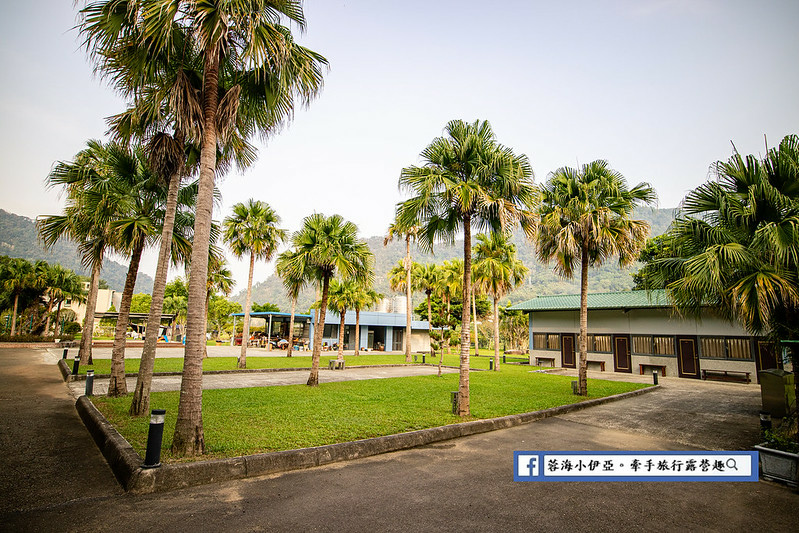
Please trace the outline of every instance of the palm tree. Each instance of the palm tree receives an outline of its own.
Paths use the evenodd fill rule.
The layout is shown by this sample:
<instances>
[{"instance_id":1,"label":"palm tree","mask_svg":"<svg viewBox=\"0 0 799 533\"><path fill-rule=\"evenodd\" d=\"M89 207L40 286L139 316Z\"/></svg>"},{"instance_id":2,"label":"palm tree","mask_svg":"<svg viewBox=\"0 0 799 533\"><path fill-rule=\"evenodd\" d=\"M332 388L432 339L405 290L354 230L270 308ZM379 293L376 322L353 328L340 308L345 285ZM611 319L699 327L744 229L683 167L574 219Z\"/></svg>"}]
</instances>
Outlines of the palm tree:
<instances>
[{"instance_id":1,"label":"palm tree","mask_svg":"<svg viewBox=\"0 0 799 533\"><path fill-rule=\"evenodd\" d=\"M85 295L81 278L73 270L64 269L59 265L53 265L56 272L54 283L50 288L50 296L57 305L55 319L55 328L57 336L63 334L63 331L59 328L62 303L67 299L70 299L79 302L85 302Z\"/></svg>"},{"instance_id":2,"label":"palm tree","mask_svg":"<svg viewBox=\"0 0 799 533\"><path fill-rule=\"evenodd\" d=\"M580 265L581 281L579 395L587 395L587 311L588 271L590 266L598 266L612 256L618 256L620 266L626 266L632 263L645 243L650 225L644 221L631 219L633 209L638 205L655 203L656 193L647 183L640 183L630 190L623 176L614 170L605 161L599 160L583 165L578 169L563 167L552 173L542 190L541 202L539 210L540 224L535 240L538 257L545 262L555 259L555 272L568 279L572 278L576 267Z\"/></svg>"},{"instance_id":3,"label":"palm tree","mask_svg":"<svg viewBox=\"0 0 799 533\"><path fill-rule=\"evenodd\" d=\"M356 313L355 336L354 344L355 348L354 355L358 357L360 348L360 310L367 309L373 306L383 299L383 295L371 288L371 283L357 283L355 289L353 307Z\"/></svg>"},{"instance_id":4,"label":"palm tree","mask_svg":"<svg viewBox=\"0 0 799 533\"><path fill-rule=\"evenodd\" d=\"M37 221L39 236L47 249L63 238L70 239L77 244L84 268L91 268L91 276L79 354L82 365L91 362L91 349L96 302L103 259L106 251L114 246L117 236L110 225L120 214L128 212L133 198L125 181L111 164L115 152L122 148L112 142L105 145L98 141L89 141L86 148L77 154L73 161L58 163L46 180L48 187L63 186L67 194L67 204L62 215L44 216Z\"/></svg>"},{"instance_id":5,"label":"palm tree","mask_svg":"<svg viewBox=\"0 0 799 533\"><path fill-rule=\"evenodd\" d=\"M233 206L233 214L224 219L223 225L225 241L230 247L234 255L240 259L248 251L250 256L246 303L245 302L241 351L237 364L238 368L246 368L246 354L249 335L249 324L251 301L252 284L255 260L259 259L267 261L271 260L280 244L284 242L286 237L286 230L277 227L281 219L267 203L250 199L246 203L239 203Z\"/></svg>"},{"instance_id":6,"label":"palm tree","mask_svg":"<svg viewBox=\"0 0 799 533\"><path fill-rule=\"evenodd\" d=\"M319 311L319 324L314 331L312 359L312 366L307 385L318 386L318 376L320 352L329 292L330 281L336 273L342 279L351 279L361 282L371 281L374 257L367 244L357 238L357 228L353 223L345 221L340 215L327 216L320 214L314 214L304 218L302 228L292 236L292 246L295 252L284 265L289 278L306 278L311 274L321 282L321 295Z\"/></svg>"},{"instance_id":7,"label":"palm tree","mask_svg":"<svg viewBox=\"0 0 799 533\"><path fill-rule=\"evenodd\" d=\"M281 279L288 296L291 298L292 303L289 327L289 343L287 349L287 357L291 357L294 344L294 323L297 299L301 291L314 276L312 272L301 272L297 273L292 271L292 263L296 258L297 250L287 250L278 256L276 264L276 272Z\"/></svg>"},{"instance_id":8,"label":"palm tree","mask_svg":"<svg viewBox=\"0 0 799 533\"><path fill-rule=\"evenodd\" d=\"M225 296L229 296L232 291L235 284L231 270L227 268L225 260L221 253L211 253L209 257L208 275L206 301L206 331L211 298L217 291L222 293ZM207 358L207 345L204 357Z\"/></svg>"},{"instance_id":9,"label":"palm tree","mask_svg":"<svg viewBox=\"0 0 799 533\"><path fill-rule=\"evenodd\" d=\"M387 246L393 239L402 237L405 241L406 247L406 255L402 263L405 274L405 281L400 283L396 278L396 273L392 275L392 290L400 291L404 289L406 297L406 317L405 344L405 358L406 363L411 363L411 331L412 309L412 264L410 249L411 240L415 237L419 229L418 225L413 221L408 221L404 226L395 221L389 226L387 235L384 240L384 246Z\"/></svg>"},{"instance_id":10,"label":"palm tree","mask_svg":"<svg viewBox=\"0 0 799 533\"><path fill-rule=\"evenodd\" d=\"M421 264L415 263L413 275L414 279L414 283L417 289L425 293L427 302L428 335L432 335L432 311L431 298L434 291L439 287L441 274L440 268L436 264L430 263ZM434 352L431 348L431 357L434 357Z\"/></svg>"},{"instance_id":11,"label":"palm tree","mask_svg":"<svg viewBox=\"0 0 799 533\"><path fill-rule=\"evenodd\" d=\"M718 162L713 166L714 178L689 193L683 201L678 217L664 237L665 257L656 259L646 267L656 286L664 286L678 309L685 314L699 315L709 306L731 321L738 321L754 334L769 334L773 340L799 340L799 211L799 135L788 135L764 157L744 156L736 152L725 162ZM795 342L786 344L792 355L794 369L799 368L799 351Z\"/></svg>"},{"instance_id":12,"label":"palm tree","mask_svg":"<svg viewBox=\"0 0 799 533\"><path fill-rule=\"evenodd\" d=\"M451 327L451 305L454 298L456 300L462 296L463 278L464 267L462 259L452 259L454 260L444 262L441 267L440 287L439 287L447 307L446 318L447 328ZM449 342L446 342L447 354L451 353Z\"/></svg>"},{"instance_id":13,"label":"palm tree","mask_svg":"<svg viewBox=\"0 0 799 533\"><path fill-rule=\"evenodd\" d=\"M16 336L16 322L18 311L19 297L21 293L33 283L33 265L25 259L18 258L14 258L3 264L2 271L0 277L3 281L3 288L11 293L14 298L10 336Z\"/></svg>"},{"instance_id":14,"label":"palm tree","mask_svg":"<svg viewBox=\"0 0 799 533\"><path fill-rule=\"evenodd\" d=\"M475 249L475 263L474 267L475 279L475 284L485 292L491 295L493 299L494 355L494 369L499 371L499 314L498 305L499 299L523 283L529 271L516 256L516 247L504 233L493 233L489 235L483 234L478 234Z\"/></svg>"},{"instance_id":15,"label":"palm tree","mask_svg":"<svg viewBox=\"0 0 799 533\"><path fill-rule=\"evenodd\" d=\"M357 282L353 280L346 280L340 281L334 278L330 284L328 304L329 308L337 312L340 317L339 335L337 359L343 361L343 352L345 325L345 316L348 309L354 308L356 301Z\"/></svg>"},{"instance_id":16,"label":"palm tree","mask_svg":"<svg viewBox=\"0 0 799 533\"><path fill-rule=\"evenodd\" d=\"M464 244L463 309L461 323L461 343L458 409L459 416L470 416L469 385L469 337L471 281L471 238L472 228L496 231L510 231L520 224L530 236L533 231L536 190L532 180L532 170L526 156L514 154L513 150L498 144L488 121L467 122L455 120L448 123L445 129L446 136L434 139L421 153L425 165L407 167L402 170L399 182L401 190L411 193L412 197L398 205L397 220L403 227L419 223L421 227L417 237L423 248L431 250L436 241L453 242L457 232L463 230Z\"/></svg>"},{"instance_id":17,"label":"palm tree","mask_svg":"<svg viewBox=\"0 0 799 533\"><path fill-rule=\"evenodd\" d=\"M322 82L322 69L327 63L323 57L294 43L290 28L281 24L283 19L304 29L305 22L301 4L297 1L247 0L236 2L200 3L188 0L156 0L122 5L114 0L105 0L88 5L82 12L86 44L96 57L101 71L112 63L132 43L154 55L174 47L176 34L185 37L187 43L177 53L196 50L202 65L202 89L191 118L180 119L196 124L200 149L200 175L192 255L193 274L190 279L187 342L178 416L173 441L173 451L180 455L202 454L204 449L202 425L202 359L204 339L202 310L207 276L207 259L210 240L214 184L219 143L226 144L234 126L247 137L256 132L272 133L275 127L291 118L295 107L295 98L306 104L319 92ZM132 91L138 90L149 64L143 60L124 81ZM178 98L188 93L175 91Z\"/></svg>"}]
</instances>

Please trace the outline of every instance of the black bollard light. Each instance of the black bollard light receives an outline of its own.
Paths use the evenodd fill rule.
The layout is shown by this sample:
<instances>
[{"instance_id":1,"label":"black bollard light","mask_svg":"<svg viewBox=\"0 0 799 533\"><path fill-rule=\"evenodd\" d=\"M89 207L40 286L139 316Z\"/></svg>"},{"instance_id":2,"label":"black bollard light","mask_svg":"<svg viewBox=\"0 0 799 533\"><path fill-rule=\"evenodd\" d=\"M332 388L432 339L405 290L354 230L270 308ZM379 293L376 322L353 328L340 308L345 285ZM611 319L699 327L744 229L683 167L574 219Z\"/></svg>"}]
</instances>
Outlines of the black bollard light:
<instances>
[{"instance_id":1,"label":"black bollard light","mask_svg":"<svg viewBox=\"0 0 799 533\"><path fill-rule=\"evenodd\" d=\"M506 357L504 354L502 358L502 363L505 364L506 362Z\"/></svg>"},{"instance_id":2,"label":"black bollard light","mask_svg":"<svg viewBox=\"0 0 799 533\"><path fill-rule=\"evenodd\" d=\"M85 389L85 396L93 396L93 391L94 371L92 370L87 370L87 375Z\"/></svg>"},{"instance_id":3,"label":"black bollard light","mask_svg":"<svg viewBox=\"0 0 799 533\"><path fill-rule=\"evenodd\" d=\"M457 415L458 411L458 395L459 395L458 391L451 391L452 413Z\"/></svg>"},{"instance_id":4,"label":"black bollard light","mask_svg":"<svg viewBox=\"0 0 799 533\"><path fill-rule=\"evenodd\" d=\"M653 378L653 383L654 385L658 385L658 372L657 370L653 370L652 374Z\"/></svg>"},{"instance_id":5,"label":"black bollard light","mask_svg":"<svg viewBox=\"0 0 799 533\"><path fill-rule=\"evenodd\" d=\"M426 356L424 353L422 356L422 363L425 364L426 362Z\"/></svg>"},{"instance_id":6,"label":"black bollard light","mask_svg":"<svg viewBox=\"0 0 799 533\"><path fill-rule=\"evenodd\" d=\"M78 354L76 355L75 355L72 372L72 375L76 377L78 374L78 372L80 364L80 355Z\"/></svg>"},{"instance_id":7,"label":"black bollard light","mask_svg":"<svg viewBox=\"0 0 799 533\"><path fill-rule=\"evenodd\" d=\"M62 359L66 360L68 356L68 348L64 348L63 352Z\"/></svg>"},{"instance_id":8,"label":"black bollard light","mask_svg":"<svg viewBox=\"0 0 799 533\"><path fill-rule=\"evenodd\" d=\"M761 434L768 430L772 430L772 421L770 413L764 411L760 411L760 420Z\"/></svg>"},{"instance_id":9,"label":"black bollard light","mask_svg":"<svg viewBox=\"0 0 799 533\"><path fill-rule=\"evenodd\" d=\"M148 435L145 458L142 468L153 468L161 466L160 460L161 448L166 410L162 409L153 409L151 412L151 417L148 431Z\"/></svg>"},{"instance_id":10,"label":"black bollard light","mask_svg":"<svg viewBox=\"0 0 799 533\"><path fill-rule=\"evenodd\" d=\"M489 358L489 370L493 370L494 366L494 361L492 357L490 360Z\"/></svg>"}]
</instances>

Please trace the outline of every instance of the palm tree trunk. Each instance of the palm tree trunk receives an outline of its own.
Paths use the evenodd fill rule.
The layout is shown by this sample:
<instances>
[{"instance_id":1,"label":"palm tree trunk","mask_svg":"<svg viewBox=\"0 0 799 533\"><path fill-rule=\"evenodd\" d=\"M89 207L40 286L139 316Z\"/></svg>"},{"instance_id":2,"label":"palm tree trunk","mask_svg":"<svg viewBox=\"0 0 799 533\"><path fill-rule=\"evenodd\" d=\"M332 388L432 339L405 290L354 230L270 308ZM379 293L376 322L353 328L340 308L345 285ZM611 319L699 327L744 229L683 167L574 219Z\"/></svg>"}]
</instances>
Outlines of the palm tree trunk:
<instances>
[{"instance_id":1,"label":"palm tree trunk","mask_svg":"<svg viewBox=\"0 0 799 533\"><path fill-rule=\"evenodd\" d=\"M323 279L323 285L319 311L319 326L315 329L314 333L312 357L312 365L310 374L307 383L308 386L318 386L318 379L321 344L322 342L329 287L329 275L326 274Z\"/></svg>"},{"instance_id":2,"label":"palm tree trunk","mask_svg":"<svg viewBox=\"0 0 799 533\"><path fill-rule=\"evenodd\" d=\"M340 321L339 336L338 349L337 360L343 360L343 346L344 338L345 318L346 308L341 314Z\"/></svg>"},{"instance_id":3,"label":"palm tree trunk","mask_svg":"<svg viewBox=\"0 0 799 533\"><path fill-rule=\"evenodd\" d=\"M56 313L55 320L55 330L58 331L58 335L59 335L63 334L63 330L59 330L60 310L61 311L62 300L59 300Z\"/></svg>"},{"instance_id":4,"label":"palm tree trunk","mask_svg":"<svg viewBox=\"0 0 799 533\"><path fill-rule=\"evenodd\" d=\"M581 259L580 307L580 349L578 374L580 395L585 396L589 393L587 393L587 300L588 278L589 260L587 248L583 248Z\"/></svg>"},{"instance_id":5,"label":"palm tree trunk","mask_svg":"<svg viewBox=\"0 0 799 533\"><path fill-rule=\"evenodd\" d=\"M412 293L411 267L410 242L411 237L409 233L406 237L406 256L405 260L406 276L406 314L405 347L405 363L411 363L411 343Z\"/></svg>"},{"instance_id":6,"label":"palm tree trunk","mask_svg":"<svg viewBox=\"0 0 799 533\"><path fill-rule=\"evenodd\" d=\"M200 159L200 173L191 261L191 272L188 289L186 343L179 407L173 439L172 452L179 456L204 454L204 437L202 419L202 348L204 338L203 325L203 300L206 289L215 178L217 140L216 119L218 104L218 81L221 50L217 42L211 42L205 50L203 90L203 132Z\"/></svg>"},{"instance_id":7,"label":"palm tree trunk","mask_svg":"<svg viewBox=\"0 0 799 533\"><path fill-rule=\"evenodd\" d=\"M86 312L83 325L81 342L79 350L80 364L84 365L92 363L91 353L95 311L97 300L99 284L100 272L102 264L102 258L93 262L93 266L86 306Z\"/></svg>"},{"instance_id":8,"label":"palm tree trunk","mask_svg":"<svg viewBox=\"0 0 799 533\"><path fill-rule=\"evenodd\" d=\"M18 310L19 293L15 293L14 305L12 315L12 320L10 336L16 336L16 322Z\"/></svg>"},{"instance_id":9,"label":"palm tree trunk","mask_svg":"<svg viewBox=\"0 0 799 533\"><path fill-rule=\"evenodd\" d=\"M130 416L142 416L147 414L149 410L149 403L157 340L162 316L165 290L171 253L172 239L181 179L180 174L175 174L170 178L161 237L159 256L153 286L150 310L148 316L143 350L141 357L139 371L129 412Z\"/></svg>"},{"instance_id":10,"label":"palm tree trunk","mask_svg":"<svg viewBox=\"0 0 799 533\"><path fill-rule=\"evenodd\" d=\"M470 319L470 308L469 303L471 292L471 218L467 214L463 219L464 231L464 267L462 300L463 306L461 328L460 364L458 398L457 414L462 417L470 416L469 377L469 367L470 337L469 333Z\"/></svg>"},{"instance_id":11,"label":"palm tree trunk","mask_svg":"<svg viewBox=\"0 0 799 533\"><path fill-rule=\"evenodd\" d=\"M357 306L355 310L356 315L355 344L354 355L357 356L359 355L360 333L360 310Z\"/></svg>"},{"instance_id":12,"label":"palm tree trunk","mask_svg":"<svg viewBox=\"0 0 799 533\"><path fill-rule=\"evenodd\" d=\"M204 359L208 358L207 346L207 342L206 340L208 328L208 316L210 305L211 290L206 290L205 310L204 321L204 329L203 358Z\"/></svg>"},{"instance_id":13,"label":"palm tree trunk","mask_svg":"<svg viewBox=\"0 0 799 533\"><path fill-rule=\"evenodd\" d=\"M51 321L51 316L52 309L54 302L54 298L48 296L48 304L46 312L46 321L44 330L44 334L46 337L49 333Z\"/></svg>"},{"instance_id":14,"label":"palm tree trunk","mask_svg":"<svg viewBox=\"0 0 799 533\"><path fill-rule=\"evenodd\" d=\"M472 311L473 315L472 319L474 327L475 355L479 355L479 349L478 328L477 323L476 300L476 295L473 290L472 297Z\"/></svg>"},{"instance_id":15,"label":"palm tree trunk","mask_svg":"<svg viewBox=\"0 0 799 533\"><path fill-rule=\"evenodd\" d=\"M115 329L114 342L112 351L111 374L108 391L108 396L113 397L127 395L124 361L126 342L126 335L130 312L132 298L141 257L144 247L144 243L140 243L133 251L126 278Z\"/></svg>"},{"instance_id":16,"label":"palm tree trunk","mask_svg":"<svg viewBox=\"0 0 799 533\"><path fill-rule=\"evenodd\" d=\"M294 328L294 322L296 307L296 302L297 300L295 296L292 300L292 306L290 320L288 338L288 342L287 357L292 357L292 353L294 345L294 334L293 336Z\"/></svg>"},{"instance_id":17,"label":"palm tree trunk","mask_svg":"<svg viewBox=\"0 0 799 533\"><path fill-rule=\"evenodd\" d=\"M254 268L255 256L251 252L250 259L248 281L247 291L245 304L242 340L240 355L238 359L237 367L241 369L246 368L246 358L247 346L249 339L249 331L250 313L252 290L252 283L254 272Z\"/></svg>"},{"instance_id":18,"label":"palm tree trunk","mask_svg":"<svg viewBox=\"0 0 799 533\"><path fill-rule=\"evenodd\" d=\"M431 304L431 292L427 292L428 329L428 337L431 342L432 340L432 327ZM435 353L433 349L433 345L430 341L431 353L431 359L435 357ZM443 335L442 338L443 341Z\"/></svg>"},{"instance_id":19,"label":"palm tree trunk","mask_svg":"<svg viewBox=\"0 0 799 533\"><path fill-rule=\"evenodd\" d=\"M500 363L499 356L499 328L498 305L498 298L495 296L493 300L493 308L494 330L494 370L498 372Z\"/></svg>"}]
</instances>

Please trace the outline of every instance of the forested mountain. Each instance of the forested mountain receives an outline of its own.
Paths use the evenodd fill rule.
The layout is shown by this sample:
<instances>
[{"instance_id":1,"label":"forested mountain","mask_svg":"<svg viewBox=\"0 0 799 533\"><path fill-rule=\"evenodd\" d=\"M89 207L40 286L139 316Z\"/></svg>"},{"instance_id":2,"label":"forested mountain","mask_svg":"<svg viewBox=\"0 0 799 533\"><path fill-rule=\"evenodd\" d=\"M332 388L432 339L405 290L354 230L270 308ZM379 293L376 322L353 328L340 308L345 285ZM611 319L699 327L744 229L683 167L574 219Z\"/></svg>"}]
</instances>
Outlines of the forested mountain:
<instances>
[{"instance_id":1,"label":"forested mountain","mask_svg":"<svg viewBox=\"0 0 799 533\"><path fill-rule=\"evenodd\" d=\"M90 276L91 272L81 266L75 244L65 240L60 241L49 250L44 250L37 237L35 222L29 218L10 213L0 209L0 255L23 258L29 261L44 260L51 264L59 264L81 275ZM101 273L101 278L107 281L110 288L122 292L127 272L127 265L122 265L116 262L106 259ZM153 282L152 277L139 272L134 292L151 293Z\"/></svg>"},{"instance_id":2,"label":"forested mountain","mask_svg":"<svg viewBox=\"0 0 799 533\"><path fill-rule=\"evenodd\" d=\"M524 286L510 294L503 302L517 302L542 295L579 293L579 279L565 280L554 274L552 265L544 265L536 258L534 245L524 237L521 231L517 231L513 239L517 246L519 257L531 271ZM383 247L383 236L375 236L365 239L375 256L375 289L388 296L393 296L388 286L387 273L405 255L405 241L395 241ZM589 292L598 292L630 290L633 286L631 274L639 269L637 265L621 270L617 263L610 261L600 268L591 270L589 274ZM290 311L291 301L286 297L279 278L273 275L261 282L253 283L253 301L259 303L272 302L285 311ZM461 257L464 242L460 239L452 246L435 246L434 254L422 252L412 244L412 260L421 263L432 262L437 263ZM651 237L665 232L675 215L675 209L641 208L635 212L635 217L649 221L651 225ZM307 290L298 298L297 312L306 312L315 299L314 290ZM243 304L246 295L243 290L232 298ZM423 300L423 294L414 294L414 305Z\"/></svg>"}]
</instances>

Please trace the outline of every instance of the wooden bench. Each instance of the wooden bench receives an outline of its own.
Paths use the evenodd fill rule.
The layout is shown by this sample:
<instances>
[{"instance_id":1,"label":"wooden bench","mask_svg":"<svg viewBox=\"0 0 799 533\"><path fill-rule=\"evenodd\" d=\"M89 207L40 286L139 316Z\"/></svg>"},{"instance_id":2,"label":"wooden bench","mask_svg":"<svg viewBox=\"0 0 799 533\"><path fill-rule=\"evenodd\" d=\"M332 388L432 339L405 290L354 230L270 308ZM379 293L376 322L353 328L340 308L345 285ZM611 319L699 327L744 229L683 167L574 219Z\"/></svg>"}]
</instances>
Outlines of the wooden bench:
<instances>
[{"instance_id":1,"label":"wooden bench","mask_svg":"<svg viewBox=\"0 0 799 533\"><path fill-rule=\"evenodd\" d=\"M666 365L660 365L645 363L643 364L639 364L639 371L640 375L644 375L646 367L652 368L653 370L657 369L661 376L666 376Z\"/></svg>"},{"instance_id":2,"label":"wooden bench","mask_svg":"<svg viewBox=\"0 0 799 533\"><path fill-rule=\"evenodd\" d=\"M594 364L599 366L599 371L604 373L605 369L605 361L597 360L587 360L586 363L587 368L588 366L589 365Z\"/></svg>"},{"instance_id":3,"label":"wooden bench","mask_svg":"<svg viewBox=\"0 0 799 533\"><path fill-rule=\"evenodd\" d=\"M702 379L705 380L711 379L712 380L726 381L747 383L751 383L750 372L725 370L710 370L702 369Z\"/></svg>"},{"instance_id":4,"label":"wooden bench","mask_svg":"<svg viewBox=\"0 0 799 533\"><path fill-rule=\"evenodd\" d=\"M329 368L330 370L345 369L345 360L332 359L330 360L329 361Z\"/></svg>"},{"instance_id":5,"label":"wooden bench","mask_svg":"<svg viewBox=\"0 0 799 533\"><path fill-rule=\"evenodd\" d=\"M553 357L542 357L536 356L535 361L535 366L544 366L546 365L541 365L542 361L547 361L551 364L545 366L554 367L554 369L555 365L555 358Z\"/></svg>"}]
</instances>

